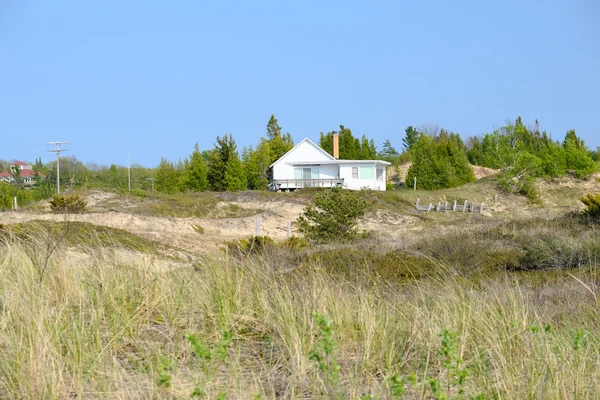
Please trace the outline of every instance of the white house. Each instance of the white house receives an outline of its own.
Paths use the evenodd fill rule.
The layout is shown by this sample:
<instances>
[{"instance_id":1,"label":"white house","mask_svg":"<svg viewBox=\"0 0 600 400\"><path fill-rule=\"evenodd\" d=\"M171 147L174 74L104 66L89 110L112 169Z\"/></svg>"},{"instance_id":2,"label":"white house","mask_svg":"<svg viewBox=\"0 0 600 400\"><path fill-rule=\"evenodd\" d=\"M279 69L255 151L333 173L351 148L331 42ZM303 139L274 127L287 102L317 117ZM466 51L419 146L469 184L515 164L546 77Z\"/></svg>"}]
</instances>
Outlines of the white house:
<instances>
[{"instance_id":1,"label":"white house","mask_svg":"<svg viewBox=\"0 0 600 400\"><path fill-rule=\"evenodd\" d=\"M339 160L339 135L333 135L333 155L329 154L309 139L305 138L292 149L271 165L271 180L270 189L276 191L289 191L309 187L337 187L354 190L368 189L386 191L386 167L391 163L380 160Z\"/></svg>"}]
</instances>

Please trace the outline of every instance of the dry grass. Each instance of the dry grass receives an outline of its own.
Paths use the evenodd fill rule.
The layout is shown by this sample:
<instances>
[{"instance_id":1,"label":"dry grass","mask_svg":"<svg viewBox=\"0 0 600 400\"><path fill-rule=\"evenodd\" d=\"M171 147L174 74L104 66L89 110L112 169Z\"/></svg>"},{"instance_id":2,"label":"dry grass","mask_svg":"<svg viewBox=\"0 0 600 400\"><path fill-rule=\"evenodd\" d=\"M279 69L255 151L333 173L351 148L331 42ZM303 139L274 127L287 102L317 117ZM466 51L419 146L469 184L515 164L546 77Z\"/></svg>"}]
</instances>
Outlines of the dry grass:
<instances>
[{"instance_id":1,"label":"dry grass","mask_svg":"<svg viewBox=\"0 0 600 400\"><path fill-rule=\"evenodd\" d=\"M224 392L231 398L247 399L259 394L264 398L322 398L333 385L308 356L318 338L313 311L330 317L334 325L335 357L341 368L339 381L333 381L338 397L357 398L369 394L377 398L391 398L389 379L395 373L406 375L414 371L422 383L406 389L408 398L430 398L428 379L446 380L448 372L438 355L441 344L439 334L446 328L458 335L456 351L469 371L464 388L468 396L483 393L493 398L597 398L600 375L597 284L598 278L595 268L576 269L567 274L524 273L463 278L448 270L436 277L391 281L372 275L368 284L328 272L325 265L314 264L299 268L284 268L275 260L259 257L236 260L225 255L163 269L148 260L121 262L112 249L90 246L90 256L82 260L67 256L65 243L60 244L42 273L29 256L29 243L12 238L0 248L0 398L188 398L198 381L211 399ZM195 357L184 335L195 334L210 348L219 341L225 331L233 334L225 360L212 360L207 371Z\"/></svg>"}]
</instances>

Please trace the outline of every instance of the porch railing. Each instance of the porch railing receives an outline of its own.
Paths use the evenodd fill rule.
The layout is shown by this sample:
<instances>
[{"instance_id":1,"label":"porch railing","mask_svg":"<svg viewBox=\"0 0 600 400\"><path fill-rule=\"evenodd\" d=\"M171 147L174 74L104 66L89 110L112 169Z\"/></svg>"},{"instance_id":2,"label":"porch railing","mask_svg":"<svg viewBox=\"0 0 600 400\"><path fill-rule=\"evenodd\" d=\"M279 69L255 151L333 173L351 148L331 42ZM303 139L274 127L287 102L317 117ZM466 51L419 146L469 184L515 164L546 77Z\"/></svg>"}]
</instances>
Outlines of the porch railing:
<instances>
[{"instance_id":1,"label":"porch railing","mask_svg":"<svg viewBox=\"0 0 600 400\"><path fill-rule=\"evenodd\" d=\"M337 187L343 187L344 179L276 179L271 182L270 186L271 190L276 190L299 189L311 187L324 187L328 188Z\"/></svg>"}]
</instances>

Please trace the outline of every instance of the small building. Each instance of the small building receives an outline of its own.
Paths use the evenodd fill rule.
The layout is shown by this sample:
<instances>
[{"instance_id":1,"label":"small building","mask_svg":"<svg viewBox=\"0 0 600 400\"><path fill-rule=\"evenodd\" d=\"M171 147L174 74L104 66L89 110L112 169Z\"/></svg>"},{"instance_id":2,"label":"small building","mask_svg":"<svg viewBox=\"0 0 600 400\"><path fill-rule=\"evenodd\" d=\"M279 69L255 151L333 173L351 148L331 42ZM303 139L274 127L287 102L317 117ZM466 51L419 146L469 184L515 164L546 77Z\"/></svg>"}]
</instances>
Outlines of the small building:
<instances>
[{"instance_id":1,"label":"small building","mask_svg":"<svg viewBox=\"0 0 600 400\"><path fill-rule=\"evenodd\" d=\"M367 189L382 191L386 191L386 167L391 163L380 160L339 160L339 135L333 135L332 154L328 153L308 138L304 139L288 152L271 165L271 177L270 190L277 191L292 191L298 189L310 187L339 187L344 189L357 190Z\"/></svg>"},{"instance_id":2,"label":"small building","mask_svg":"<svg viewBox=\"0 0 600 400\"><path fill-rule=\"evenodd\" d=\"M20 169L20 176L24 185L31 185L35 184L35 180L36 172L31 164L28 164L21 161L15 161L10 165L6 171L0 171L0 182L2 181L10 183L14 183L14 178L12 174L11 175L11 170L18 168ZM45 175L38 171L37 174L40 178L45 178Z\"/></svg>"}]
</instances>

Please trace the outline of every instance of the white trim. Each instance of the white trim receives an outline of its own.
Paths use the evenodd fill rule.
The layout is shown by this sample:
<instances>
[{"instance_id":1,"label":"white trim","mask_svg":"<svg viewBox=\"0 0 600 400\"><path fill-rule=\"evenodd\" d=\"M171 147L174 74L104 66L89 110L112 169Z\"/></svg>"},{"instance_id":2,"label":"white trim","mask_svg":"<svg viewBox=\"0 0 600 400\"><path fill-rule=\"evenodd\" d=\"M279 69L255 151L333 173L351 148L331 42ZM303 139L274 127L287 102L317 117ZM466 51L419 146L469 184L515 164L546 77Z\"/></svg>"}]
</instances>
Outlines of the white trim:
<instances>
[{"instance_id":1,"label":"white trim","mask_svg":"<svg viewBox=\"0 0 600 400\"><path fill-rule=\"evenodd\" d=\"M337 160L332 156L308 138L305 138L295 146L281 157L272 164L271 164L270 168L272 168L287 156L287 155L291 153L298 147L305 142L307 142L317 149L325 155L331 160L336 162L340 160ZM317 162L313 161L312 160L312 164L315 164ZM318 162L320 163L324 163L323 161Z\"/></svg>"},{"instance_id":2,"label":"white trim","mask_svg":"<svg viewBox=\"0 0 600 400\"><path fill-rule=\"evenodd\" d=\"M288 163L289 165L318 164L324 165L343 164L371 164L387 166L392 163L381 160L339 160L335 159L330 161L318 161L320 162L312 161L296 161Z\"/></svg>"}]
</instances>

